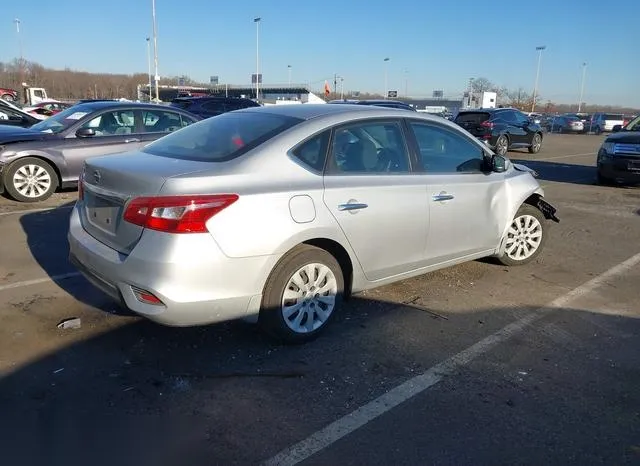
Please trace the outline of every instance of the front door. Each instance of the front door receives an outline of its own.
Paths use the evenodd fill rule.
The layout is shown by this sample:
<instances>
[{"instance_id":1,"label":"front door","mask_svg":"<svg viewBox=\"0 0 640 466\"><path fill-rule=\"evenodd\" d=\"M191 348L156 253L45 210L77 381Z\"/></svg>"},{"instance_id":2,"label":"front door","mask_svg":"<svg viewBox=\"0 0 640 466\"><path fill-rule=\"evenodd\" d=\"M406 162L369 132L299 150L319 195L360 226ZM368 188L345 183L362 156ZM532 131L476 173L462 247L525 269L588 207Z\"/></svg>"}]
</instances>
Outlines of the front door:
<instances>
[{"instance_id":1,"label":"front door","mask_svg":"<svg viewBox=\"0 0 640 466\"><path fill-rule=\"evenodd\" d=\"M412 174L406 141L400 120L369 120L337 128L334 133L324 180L324 202L344 233L355 254L368 280L375 281L419 268L423 265L429 212L426 201L426 187L420 175Z\"/></svg>"},{"instance_id":2,"label":"front door","mask_svg":"<svg viewBox=\"0 0 640 466\"><path fill-rule=\"evenodd\" d=\"M86 159L95 156L116 154L140 148L144 144L136 133L135 111L131 109L119 109L106 111L77 127L72 128L66 138L62 150L67 166L67 174L64 181L76 180L80 173L83 164ZM77 137L75 133L79 128L92 128L95 132L94 136L84 137Z\"/></svg>"},{"instance_id":3,"label":"front door","mask_svg":"<svg viewBox=\"0 0 640 466\"><path fill-rule=\"evenodd\" d=\"M492 250L498 246L504 225L504 219L507 214L504 174L487 172L485 168L484 152L481 146L469 138L441 125L414 121L409 124L414 134L424 172L423 178L426 184L429 206L429 228L425 256L429 265L439 264L460 258Z\"/></svg>"}]
</instances>

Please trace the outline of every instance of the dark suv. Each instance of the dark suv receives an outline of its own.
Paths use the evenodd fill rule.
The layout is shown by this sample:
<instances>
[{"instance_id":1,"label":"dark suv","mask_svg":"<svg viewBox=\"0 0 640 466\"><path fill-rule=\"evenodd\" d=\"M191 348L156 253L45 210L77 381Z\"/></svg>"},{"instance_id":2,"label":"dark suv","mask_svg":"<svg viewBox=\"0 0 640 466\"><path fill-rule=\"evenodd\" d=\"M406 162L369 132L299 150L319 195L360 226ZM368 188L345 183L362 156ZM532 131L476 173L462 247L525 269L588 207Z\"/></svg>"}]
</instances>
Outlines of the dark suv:
<instances>
[{"instance_id":1,"label":"dark suv","mask_svg":"<svg viewBox=\"0 0 640 466\"><path fill-rule=\"evenodd\" d=\"M222 114L230 111L253 107L258 107L261 105L251 99L228 97L179 97L172 100L171 106L177 107L199 116L202 118L207 118Z\"/></svg>"},{"instance_id":2,"label":"dark suv","mask_svg":"<svg viewBox=\"0 0 640 466\"><path fill-rule=\"evenodd\" d=\"M480 109L460 110L454 121L477 138L483 141L499 155L504 156L510 148L528 148L530 153L538 153L542 147L543 131L540 125L532 121L522 112L516 109L508 108L497 108L493 109Z\"/></svg>"}]
</instances>

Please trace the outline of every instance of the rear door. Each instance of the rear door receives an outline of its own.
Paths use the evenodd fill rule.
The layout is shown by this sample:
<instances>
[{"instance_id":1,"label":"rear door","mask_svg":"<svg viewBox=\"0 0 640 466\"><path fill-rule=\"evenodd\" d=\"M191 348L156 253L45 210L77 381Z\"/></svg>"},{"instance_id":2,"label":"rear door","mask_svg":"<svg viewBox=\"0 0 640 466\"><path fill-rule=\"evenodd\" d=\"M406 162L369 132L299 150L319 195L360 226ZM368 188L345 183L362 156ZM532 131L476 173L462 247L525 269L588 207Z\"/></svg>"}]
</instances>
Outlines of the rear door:
<instances>
[{"instance_id":1,"label":"rear door","mask_svg":"<svg viewBox=\"0 0 640 466\"><path fill-rule=\"evenodd\" d=\"M484 151L478 144L453 129L434 123L415 120L410 120L409 126L413 132L427 190L427 198L429 205L429 225L425 255L428 265L442 264L455 259L488 251L496 248L499 242L507 213L504 174L484 172Z\"/></svg>"},{"instance_id":2,"label":"rear door","mask_svg":"<svg viewBox=\"0 0 640 466\"><path fill-rule=\"evenodd\" d=\"M524 122L518 118L518 112L511 110L503 110L498 113L497 117L506 123L506 127L505 131L509 138L511 145L521 145L527 143L527 132L524 126Z\"/></svg>"},{"instance_id":3,"label":"rear door","mask_svg":"<svg viewBox=\"0 0 640 466\"><path fill-rule=\"evenodd\" d=\"M346 236L368 280L373 281L410 271L423 265L428 221L428 206L426 202L426 187L420 176L412 174L408 148L401 119L386 119L382 120L366 120L334 129L324 180L324 202Z\"/></svg>"},{"instance_id":4,"label":"rear door","mask_svg":"<svg viewBox=\"0 0 640 466\"><path fill-rule=\"evenodd\" d=\"M141 124L136 137L140 139L142 146L172 132L176 131L197 121L196 119L168 109L144 109L138 112Z\"/></svg>"}]
</instances>

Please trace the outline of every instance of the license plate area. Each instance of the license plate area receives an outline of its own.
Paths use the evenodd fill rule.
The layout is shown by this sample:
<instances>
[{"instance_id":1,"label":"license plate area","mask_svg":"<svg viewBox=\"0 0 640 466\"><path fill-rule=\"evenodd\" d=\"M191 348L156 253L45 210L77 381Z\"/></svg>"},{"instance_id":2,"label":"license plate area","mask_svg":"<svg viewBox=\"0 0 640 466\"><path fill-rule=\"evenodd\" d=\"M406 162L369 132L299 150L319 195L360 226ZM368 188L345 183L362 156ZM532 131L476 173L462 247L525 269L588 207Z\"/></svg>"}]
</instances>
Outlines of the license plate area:
<instances>
[{"instance_id":1,"label":"license plate area","mask_svg":"<svg viewBox=\"0 0 640 466\"><path fill-rule=\"evenodd\" d=\"M86 216L89 223L93 226L109 234L115 234L120 213L121 205L113 200L103 198L96 195L90 194L85 196Z\"/></svg>"}]
</instances>

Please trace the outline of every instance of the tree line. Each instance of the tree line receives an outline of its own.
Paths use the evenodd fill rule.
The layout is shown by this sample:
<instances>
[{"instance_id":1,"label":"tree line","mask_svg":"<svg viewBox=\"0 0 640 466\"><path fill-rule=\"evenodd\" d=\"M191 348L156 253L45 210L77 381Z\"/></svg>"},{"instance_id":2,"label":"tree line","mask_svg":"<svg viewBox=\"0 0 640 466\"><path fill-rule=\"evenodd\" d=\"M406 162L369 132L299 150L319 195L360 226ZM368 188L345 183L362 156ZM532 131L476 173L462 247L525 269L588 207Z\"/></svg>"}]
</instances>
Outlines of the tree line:
<instances>
[{"instance_id":1,"label":"tree line","mask_svg":"<svg viewBox=\"0 0 640 466\"><path fill-rule=\"evenodd\" d=\"M14 89L20 91L22 87L21 83L26 83L32 87L44 87L51 98L66 100L75 100L93 98L115 99L120 98L137 99L137 86L147 84L149 79L146 73L122 74L94 73L74 70L67 68L59 70L45 67L37 63L21 59L15 59L10 62L0 62L0 87ZM471 80L470 87L475 94L485 91L497 92L498 105L515 107L525 111L531 111L534 96L522 89L510 89L495 84L486 78L481 77ZM545 99L541 96L536 96L536 112L575 112L578 104L558 104ZM582 110L586 112L613 111L624 113L636 113L637 109L612 106L583 104ZM182 78L185 85L206 87L207 84L199 83L188 77L162 77L160 85L178 85ZM360 93L358 99L383 98L380 94ZM333 91L325 100L337 99L341 96ZM408 102L410 103L411 98L405 98Z\"/></svg>"}]
</instances>

